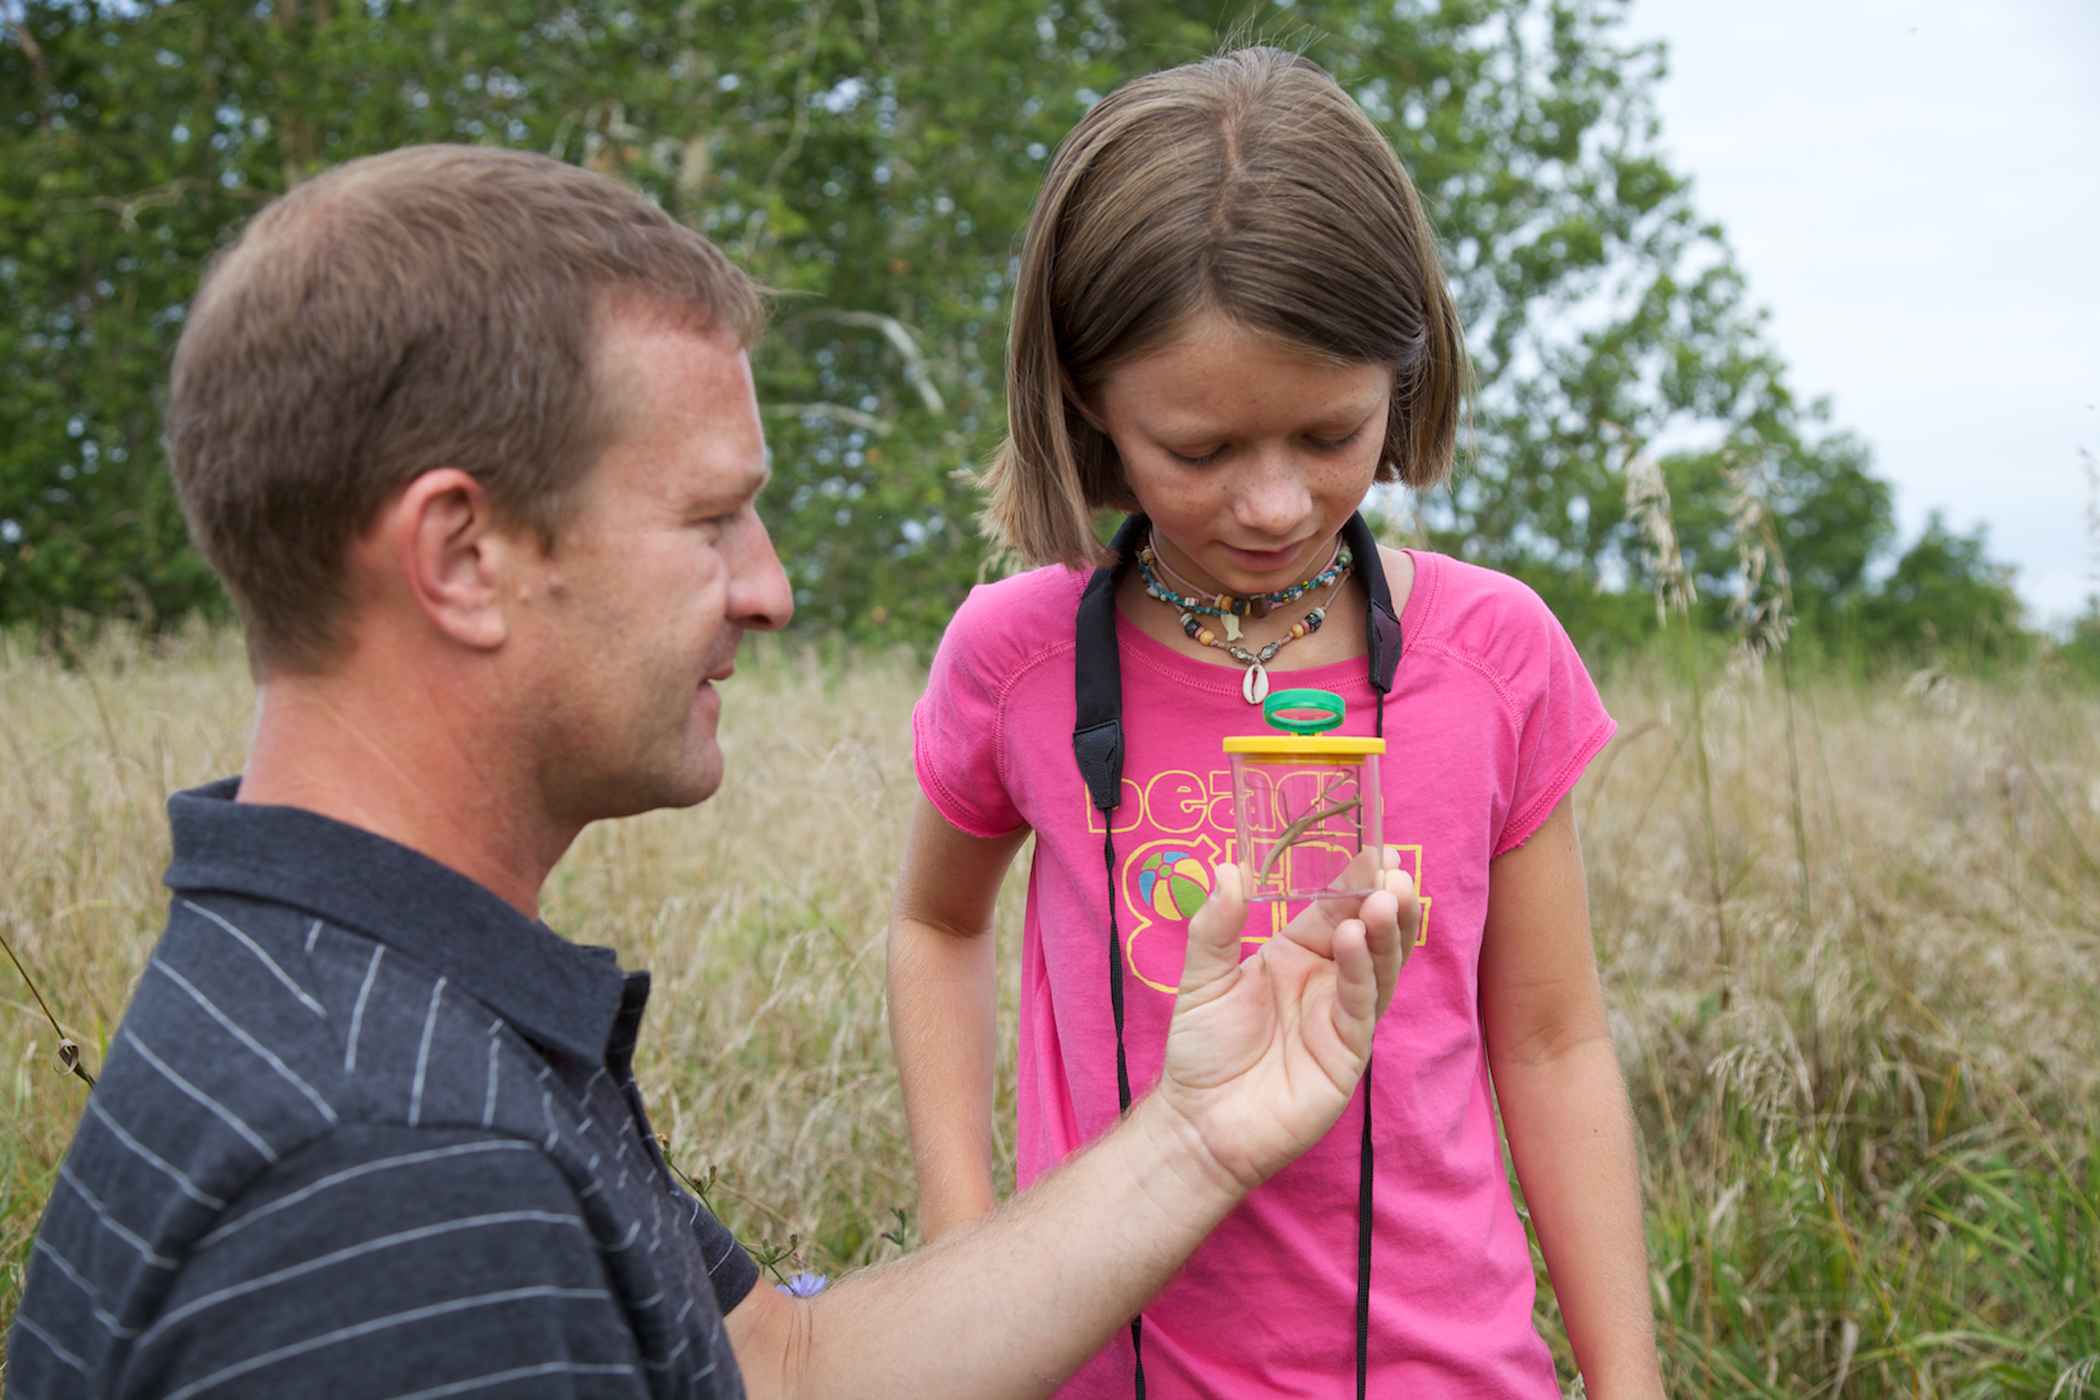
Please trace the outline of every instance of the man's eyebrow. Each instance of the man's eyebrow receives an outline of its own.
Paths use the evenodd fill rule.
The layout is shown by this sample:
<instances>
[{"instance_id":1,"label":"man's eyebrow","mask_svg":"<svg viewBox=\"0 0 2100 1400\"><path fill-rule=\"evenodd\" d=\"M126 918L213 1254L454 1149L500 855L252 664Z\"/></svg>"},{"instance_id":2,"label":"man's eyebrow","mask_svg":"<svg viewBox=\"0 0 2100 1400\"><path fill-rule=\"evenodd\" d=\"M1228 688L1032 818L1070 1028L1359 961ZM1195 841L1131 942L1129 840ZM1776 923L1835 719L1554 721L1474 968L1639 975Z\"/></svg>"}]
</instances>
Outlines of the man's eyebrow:
<instances>
[{"instance_id":1,"label":"man's eyebrow","mask_svg":"<svg viewBox=\"0 0 2100 1400\"><path fill-rule=\"evenodd\" d=\"M769 457L756 465L746 463L732 469L726 479L719 478L702 492L698 502L706 509L740 508L747 503L755 503L773 481Z\"/></svg>"}]
</instances>

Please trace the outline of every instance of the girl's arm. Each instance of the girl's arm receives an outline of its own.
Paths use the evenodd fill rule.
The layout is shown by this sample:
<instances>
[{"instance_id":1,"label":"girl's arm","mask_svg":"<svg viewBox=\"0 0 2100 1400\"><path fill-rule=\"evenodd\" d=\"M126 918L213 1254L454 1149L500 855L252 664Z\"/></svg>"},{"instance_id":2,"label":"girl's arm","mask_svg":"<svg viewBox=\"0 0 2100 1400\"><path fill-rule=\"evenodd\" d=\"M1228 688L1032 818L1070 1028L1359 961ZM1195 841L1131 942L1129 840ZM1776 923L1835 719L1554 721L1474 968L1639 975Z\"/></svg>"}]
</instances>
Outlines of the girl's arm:
<instances>
[{"instance_id":1,"label":"girl's arm","mask_svg":"<svg viewBox=\"0 0 2100 1400\"><path fill-rule=\"evenodd\" d=\"M1653 1332L1636 1150L1628 1098L1608 1030L1592 945L1583 867L1572 808L1565 798L1525 844L1498 857L1490 866L1490 892L1480 969L1482 1014L1493 1081L1512 1154L1588 1394L1601 1400L1663 1394Z\"/></svg>"},{"instance_id":2,"label":"girl's arm","mask_svg":"<svg viewBox=\"0 0 2100 1400\"><path fill-rule=\"evenodd\" d=\"M922 1238L930 1242L957 1226L987 1214L994 1208L992 1114L997 1045L995 940L991 935L992 912L1000 884L1027 830L988 840L959 832L921 793L916 803L890 929L888 965L889 1017L919 1183Z\"/></svg>"}]
</instances>

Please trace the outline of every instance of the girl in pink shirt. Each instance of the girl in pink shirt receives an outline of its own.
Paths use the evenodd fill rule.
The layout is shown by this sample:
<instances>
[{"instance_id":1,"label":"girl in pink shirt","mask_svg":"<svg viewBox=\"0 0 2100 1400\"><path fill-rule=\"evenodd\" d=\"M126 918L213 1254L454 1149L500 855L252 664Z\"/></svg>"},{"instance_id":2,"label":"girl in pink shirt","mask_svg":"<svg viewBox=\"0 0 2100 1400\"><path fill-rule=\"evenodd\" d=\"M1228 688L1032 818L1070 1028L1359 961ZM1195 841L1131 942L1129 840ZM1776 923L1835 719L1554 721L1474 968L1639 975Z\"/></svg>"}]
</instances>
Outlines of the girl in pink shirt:
<instances>
[{"instance_id":1,"label":"girl in pink shirt","mask_svg":"<svg viewBox=\"0 0 2100 1400\"><path fill-rule=\"evenodd\" d=\"M1533 1269L1497 1142L1497 1105L1590 1395L1658 1394L1630 1114L1601 1004L1569 790L1614 729L1568 637L1533 592L1508 577L1431 553L1378 546L1356 512L1376 480L1431 486L1448 471L1465 372L1460 330L1413 187L1380 133L1327 75L1302 57L1257 48L1138 79L1096 104L1057 151L1025 237L1008 357L1010 433L988 475L990 528L1036 569L974 590L948 629L913 721L920 788L890 944L891 1015L930 1239L992 1210L996 979L990 911L1011 860L1033 833L1021 966L1017 1160L1023 1186L1096 1137L1157 1077L1189 920L1208 895L1213 867L1236 857L1224 736L1257 732L1269 680L1339 693L1350 733L1384 735L1385 833L1421 892L1422 922L1357 1099L1327 1139L1248 1198L1121 1338L1065 1382L1066 1397L1557 1395L1554 1366L1533 1322ZM1260 904L1243 932L1251 952L1293 911ZM1112 547L1098 544L1090 522L1103 507L1130 512Z\"/></svg>"}]
</instances>

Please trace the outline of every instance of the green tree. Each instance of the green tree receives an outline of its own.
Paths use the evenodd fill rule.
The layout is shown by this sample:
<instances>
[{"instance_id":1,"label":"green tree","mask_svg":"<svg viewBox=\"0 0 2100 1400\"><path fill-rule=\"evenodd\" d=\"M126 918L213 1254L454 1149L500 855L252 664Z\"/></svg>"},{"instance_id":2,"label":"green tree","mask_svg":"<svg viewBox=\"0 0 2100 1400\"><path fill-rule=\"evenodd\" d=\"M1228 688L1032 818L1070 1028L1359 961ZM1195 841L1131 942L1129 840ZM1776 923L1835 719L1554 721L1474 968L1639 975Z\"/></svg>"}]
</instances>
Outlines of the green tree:
<instances>
[{"instance_id":1,"label":"green tree","mask_svg":"<svg viewBox=\"0 0 2100 1400\"><path fill-rule=\"evenodd\" d=\"M1993 661L2021 657L2031 651L2032 639L2022 628L2022 606L2011 582L2011 569L1990 560L1985 527L1956 533L1935 510L1920 536L1897 562L1888 578L1856 606L1857 632L1871 652L1928 656L1965 661Z\"/></svg>"},{"instance_id":2,"label":"green tree","mask_svg":"<svg viewBox=\"0 0 2100 1400\"><path fill-rule=\"evenodd\" d=\"M2057 649L2057 657L2074 674L2092 683L2100 683L2100 594L2089 595L2084 609L2073 622L2068 633Z\"/></svg>"},{"instance_id":3,"label":"green tree","mask_svg":"<svg viewBox=\"0 0 2100 1400\"><path fill-rule=\"evenodd\" d=\"M1870 592L1869 569L1891 549L1896 539L1892 489L1873 473L1866 445L1847 433L1831 433L1809 440L1788 432L1743 448L1668 456L1661 465L1672 496L1675 526L1683 556L1714 625L1722 625L1721 610L1740 573L1744 538L1743 477L1728 470L1748 459L1769 466L1749 476L1772 519L1803 623L1811 627L1832 625L1844 610ZM1819 406L1814 419L1820 423L1826 414Z\"/></svg>"},{"instance_id":4,"label":"green tree","mask_svg":"<svg viewBox=\"0 0 2100 1400\"><path fill-rule=\"evenodd\" d=\"M415 140L491 141L537 149L625 175L713 237L785 295L757 367L777 464L771 508L805 621L852 636L929 640L986 563L969 476L1003 429L1002 352L1014 245L1051 149L1087 106L1126 77L1215 48L1219 12L1210 0L686 0L652 5L286 0L94 3L27 0L0 45L0 352L17 371L0 389L0 619L48 623L66 609L166 623L216 596L182 539L156 446L157 393L202 263L263 200L325 164ZM1340 77L1390 136L1425 192L1467 327L1480 382L1462 473L1419 511L1432 543L1533 578L1622 621L1635 612L1607 601L1641 566L1618 475L1635 444L1674 442L1701 573L1725 576L1722 465L1765 460L1803 599L1848 596L1887 534L1887 495L1858 446L1794 399L1725 241L1660 154L1652 94L1663 55L1623 33L1624 0L1409 0L1386 4L1302 1L1253 11L1241 32L1299 43Z\"/></svg>"}]
</instances>

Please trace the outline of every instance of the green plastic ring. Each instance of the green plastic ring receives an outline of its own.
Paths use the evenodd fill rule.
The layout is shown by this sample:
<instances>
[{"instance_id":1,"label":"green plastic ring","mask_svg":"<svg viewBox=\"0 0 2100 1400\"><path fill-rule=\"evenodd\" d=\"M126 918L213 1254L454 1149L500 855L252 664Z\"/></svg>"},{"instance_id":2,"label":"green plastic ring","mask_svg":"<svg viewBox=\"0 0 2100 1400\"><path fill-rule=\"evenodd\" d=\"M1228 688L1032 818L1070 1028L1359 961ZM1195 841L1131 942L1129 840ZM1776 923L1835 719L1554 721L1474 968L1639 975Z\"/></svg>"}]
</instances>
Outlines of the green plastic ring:
<instances>
[{"instance_id":1,"label":"green plastic ring","mask_svg":"<svg viewBox=\"0 0 2100 1400\"><path fill-rule=\"evenodd\" d=\"M1264 720L1274 728L1299 735L1313 735L1338 727L1344 720L1345 705L1340 696L1331 691L1309 688L1275 691L1264 700L1262 711ZM1310 710L1319 712L1311 717L1292 718L1282 714L1287 710Z\"/></svg>"}]
</instances>

